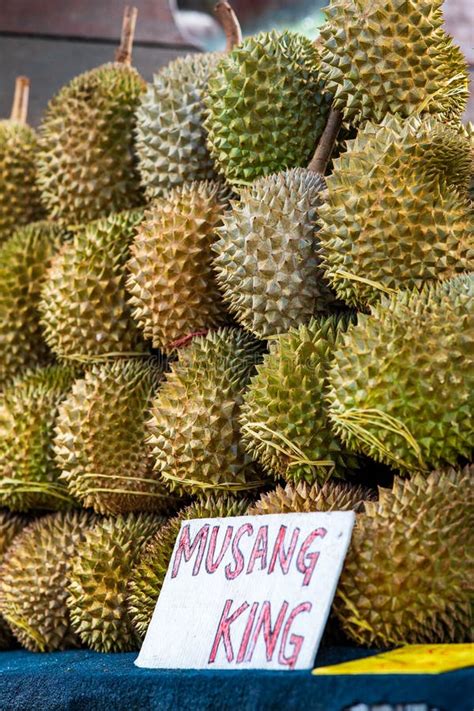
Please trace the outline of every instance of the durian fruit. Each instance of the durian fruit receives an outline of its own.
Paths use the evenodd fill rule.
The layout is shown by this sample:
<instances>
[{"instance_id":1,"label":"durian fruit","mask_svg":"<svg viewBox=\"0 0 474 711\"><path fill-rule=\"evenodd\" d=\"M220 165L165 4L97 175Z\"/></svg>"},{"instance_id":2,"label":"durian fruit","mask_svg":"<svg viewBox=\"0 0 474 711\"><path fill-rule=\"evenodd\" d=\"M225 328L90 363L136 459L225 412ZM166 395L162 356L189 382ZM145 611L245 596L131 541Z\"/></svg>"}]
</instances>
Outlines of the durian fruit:
<instances>
[{"instance_id":1,"label":"durian fruit","mask_svg":"<svg viewBox=\"0 0 474 711\"><path fill-rule=\"evenodd\" d=\"M0 568L0 611L19 642L29 650L42 652L59 650L80 644L77 635L72 631L66 601L68 596L67 583L73 556L82 546L93 519L89 513L83 511L51 514L38 519L24 529L13 541Z\"/></svg>"},{"instance_id":2,"label":"durian fruit","mask_svg":"<svg viewBox=\"0 0 474 711\"><path fill-rule=\"evenodd\" d=\"M6 511L0 511L0 567L7 550L12 543L15 537L26 524L26 519ZM13 638L9 628L6 622L0 614L0 650L8 649L12 645Z\"/></svg>"},{"instance_id":3,"label":"durian fruit","mask_svg":"<svg viewBox=\"0 0 474 711\"><path fill-rule=\"evenodd\" d=\"M179 57L155 74L152 82L141 99L136 115L137 124L136 129L137 142L136 146L142 183L149 200L164 195L167 190L183 183L216 178L214 167L206 145L206 136L203 125L204 117L203 97L210 73L214 70L221 56L217 53L201 53Z\"/></svg>"},{"instance_id":4,"label":"durian fruit","mask_svg":"<svg viewBox=\"0 0 474 711\"><path fill-rule=\"evenodd\" d=\"M40 195L36 182L35 159L37 147L37 136L35 131L26 124L28 104L29 80L21 75L16 81L14 100L10 119L0 120L0 243L10 236L13 232L22 226L42 218L44 213L40 199Z\"/></svg>"},{"instance_id":5,"label":"durian fruit","mask_svg":"<svg viewBox=\"0 0 474 711\"><path fill-rule=\"evenodd\" d=\"M150 622L170 561L177 536L180 530L182 521L199 518L215 518L246 515L251 500L244 498L237 498L227 494L211 494L199 498L162 526L149 542L132 570L129 580L129 596L128 609L135 630L139 637L143 638Z\"/></svg>"},{"instance_id":6,"label":"durian fruit","mask_svg":"<svg viewBox=\"0 0 474 711\"><path fill-rule=\"evenodd\" d=\"M116 55L116 60L81 74L61 89L48 105L39 133L39 149L37 159L38 182L44 204L52 217L68 225L85 223L119 210L129 209L141 204L143 200L134 151L135 112L146 84L135 69L130 66L136 10L126 8L121 46Z\"/></svg>"},{"instance_id":7,"label":"durian fruit","mask_svg":"<svg viewBox=\"0 0 474 711\"><path fill-rule=\"evenodd\" d=\"M319 235L326 275L339 298L349 304L363 309L378 300L382 293L390 293L399 288L408 289L421 286L424 282L449 278L474 268L474 231L473 216L467 196L471 167L469 143L458 131L431 119L388 117L379 127L368 123L350 143L348 151L335 161L332 175L328 177L326 200L319 209L320 225Z\"/></svg>"},{"instance_id":8,"label":"durian fruit","mask_svg":"<svg viewBox=\"0 0 474 711\"><path fill-rule=\"evenodd\" d=\"M71 572L69 578L69 594L67 602L74 631L79 635L82 642L92 649L103 652L128 651L138 649L138 637L132 626L127 607L128 590L127 586L132 568L147 542L157 531L164 519L154 515L141 513L104 519L96 523L87 533L84 541L71 564Z\"/></svg>"},{"instance_id":9,"label":"durian fruit","mask_svg":"<svg viewBox=\"0 0 474 711\"><path fill-rule=\"evenodd\" d=\"M15 511L24 511L35 508L58 509L71 505L72 501L65 485L59 481L59 471L54 461L53 442L54 427L60 402L66 397L74 379L74 372L71 368L54 365L29 371L13 380L0 396L0 506L5 506Z\"/></svg>"},{"instance_id":10,"label":"durian fruit","mask_svg":"<svg viewBox=\"0 0 474 711\"><path fill-rule=\"evenodd\" d=\"M399 292L391 299L385 298L366 315L359 315L357 326L352 326L341 338L335 350L329 375L330 389L328 396L331 420L336 433L351 450L362 452L403 472L425 471L449 464L455 465L460 457L471 459L473 446L474 340L474 273L425 287L419 292Z\"/></svg>"},{"instance_id":11,"label":"durian fruit","mask_svg":"<svg viewBox=\"0 0 474 711\"><path fill-rule=\"evenodd\" d=\"M317 512L348 511L352 510L358 513L363 510L364 502L374 498L372 491L362 486L345 483L339 483L327 482L322 485L316 482L311 485L303 481L297 484L289 483L284 487L279 485L274 490L263 494L250 508L248 512L251 515L259 515L300 512Z\"/></svg>"},{"instance_id":12,"label":"durian fruit","mask_svg":"<svg viewBox=\"0 0 474 711\"><path fill-rule=\"evenodd\" d=\"M45 339L58 358L98 357L116 353L124 355L144 350L137 328L132 319L125 288L126 274L126 262L129 256L129 245L143 216L141 209L113 214L91 223L74 235L74 239L64 245L53 261L44 284L40 306Z\"/></svg>"},{"instance_id":13,"label":"durian fruit","mask_svg":"<svg viewBox=\"0 0 474 711\"><path fill-rule=\"evenodd\" d=\"M231 210L224 214L222 227L218 229L219 239L213 246L216 256L214 261L218 281L229 309L240 324L260 338L264 338L308 322L315 313L326 311L335 304L335 297L323 277L318 251L317 216L321 201L321 192L325 187L324 179L307 169L297 168L256 180L253 185L241 189L239 199L231 201Z\"/></svg>"},{"instance_id":14,"label":"durian fruit","mask_svg":"<svg viewBox=\"0 0 474 711\"><path fill-rule=\"evenodd\" d=\"M474 202L474 122L468 122L462 126L462 135L468 139L470 147L471 166L469 188L469 195L471 202Z\"/></svg>"},{"instance_id":15,"label":"durian fruit","mask_svg":"<svg viewBox=\"0 0 474 711\"><path fill-rule=\"evenodd\" d=\"M418 473L406 482L396 477L392 490L380 489L378 503L366 502L366 514L358 516L351 543L334 601L334 609L346 634L358 644L381 648L404 644L461 642L472 641L473 626L472 607L472 582L474 574L474 466L462 469L433 472L427 477Z\"/></svg>"},{"instance_id":16,"label":"durian fruit","mask_svg":"<svg viewBox=\"0 0 474 711\"><path fill-rule=\"evenodd\" d=\"M386 113L406 115L425 113L440 114L455 118L463 113L468 96L468 78L466 62L461 52L442 28L442 0L374 0L368 3L363 0L332 0L325 10L326 21L320 29L321 64L320 74L329 92L334 95L334 108L342 111L347 120L381 120Z\"/></svg>"},{"instance_id":17,"label":"durian fruit","mask_svg":"<svg viewBox=\"0 0 474 711\"><path fill-rule=\"evenodd\" d=\"M44 221L34 223L19 229L0 246L0 387L23 370L29 368L44 364L50 359L50 353L42 337L39 311L40 291L53 255L59 247L64 233L55 225Z\"/></svg>"},{"instance_id":18,"label":"durian fruit","mask_svg":"<svg viewBox=\"0 0 474 711\"><path fill-rule=\"evenodd\" d=\"M319 74L320 57L316 46L304 36L290 32L264 32L248 38L222 58L209 80L205 101L207 112L205 124L210 152L219 170L231 184L251 184L256 178L290 168L306 165L325 126L331 98L326 92Z\"/></svg>"},{"instance_id":19,"label":"durian fruit","mask_svg":"<svg viewBox=\"0 0 474 711\"><path fill-rule=\"evenodd\" d=\"M270 342L270 349L257 369L245 394L240 420L244 445L248 453L272 474L292 482L325 480L332 476L344 476L347 470L358 466L356 457L349 453L332 431L326 400L327 378L332 354L350 320L345 317L331 317L327 319L312 320L308 325L293 329Z\"/></svg>"},{"instance_id":20,"label":"durian fruit","mask_svg":"<svg viewBox=\"0 0 474 711\"><path fill-rule=\"evenodd\" d=\"M226 313L214 274L211 248L216 239L216 231L221 224L226 203L225 193L217 182L199 182L180 186L169 191L165 196L154 201L147 212L131 248L131 258L127 264L130 274L127 283L134 318L143 331L145 338L151 340L154 347L167 350L171 343L190 333L217 327L226 321Z\"/></svg>"},{"instance_id":21,"label":"durian fruit","mask_svg":"<svg viewBox=\"0 0 474 711\"><path fill-rule=\"evenodd\" d=\"M236 329L221 329L206 336L194 338L189 346L180 350L179 360L171 365L171 370L153 402L150 423L150 441L156 469L173 492L199 494L206 490L220 490L234 492L253 489L262 485L262 476L243 449L238 421L243 392L260 358L260 345L249 336Z\"/></svg>"},{"instance_id":22,"label":"durian fruit","mask_svg":"<svg viewBox=\"0 0 474 711\"><path fill-rule=\"evenodd\" d=\"M146 420L153 396L159 385L164 369L158 360L120 359L112 362L92 366L83 377L76 380L70 393L60 406L54 443L56 464L61 471L61 480L67 482L69 492L84 505L101 514L115 514L149 510L162 512L168 510L173 500L153 470L153 466L146 440Z\"/></svg>"}]
</instances>

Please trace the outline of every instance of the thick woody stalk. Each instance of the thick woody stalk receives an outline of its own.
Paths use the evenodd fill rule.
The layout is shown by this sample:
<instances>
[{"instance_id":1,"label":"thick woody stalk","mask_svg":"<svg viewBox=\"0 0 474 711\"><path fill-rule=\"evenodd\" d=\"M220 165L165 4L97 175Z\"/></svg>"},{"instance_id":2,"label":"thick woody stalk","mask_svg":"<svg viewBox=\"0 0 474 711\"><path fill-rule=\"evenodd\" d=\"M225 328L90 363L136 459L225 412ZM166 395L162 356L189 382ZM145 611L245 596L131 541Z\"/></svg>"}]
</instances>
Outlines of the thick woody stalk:
<instances>
[{"instance_id":1,"label":"thick woody stalk","mask_svg":"<svg viewBox=\"0 0 474 711\"><path fill-rule=\"evenodd\" d=\"M13 103L11 113L11 120L22 124L26 123L28 109L29 93L29 87L30 83L28 78L25 76L18 76L16 79Z\"/></svg>"},{"instance_id":2,"label":"thick woody stalk","mask_svg":"<svg viewBox=\"0 0 474 711\"><path fill-rule=\"evenodd\" d=\"M137 7L126 6L124 10L123 19L121 38L121 42L119 47L116 51L115 58L116 62L131 65L132 50L134 38L137 15Z\"/></svg>"},{"instance_id":3,"label":"thick woody stalk","mask_svg":"<svg viewBox=\"0 0 474 711\"><path fill-rule=\"evenodd\" d=\"M333 108L331 108L325 128L321 136L314 154L308 166L308 170L324 176L340 129L342 124L343 117L341 112Z\"/></svg>"},{"instance_id":4,"label":"thick woody stalk","mask_svg":"<svg viewBox=\"0 0 474 711\"><path fill-rule=\"evenodd\" d=\"M229 52L242 42L242 34L240 24L234 10L228 2L224 1L217 3L215 7L215 14L223 27L226 37L226 51Z\"/></svg>"}]
</instances>

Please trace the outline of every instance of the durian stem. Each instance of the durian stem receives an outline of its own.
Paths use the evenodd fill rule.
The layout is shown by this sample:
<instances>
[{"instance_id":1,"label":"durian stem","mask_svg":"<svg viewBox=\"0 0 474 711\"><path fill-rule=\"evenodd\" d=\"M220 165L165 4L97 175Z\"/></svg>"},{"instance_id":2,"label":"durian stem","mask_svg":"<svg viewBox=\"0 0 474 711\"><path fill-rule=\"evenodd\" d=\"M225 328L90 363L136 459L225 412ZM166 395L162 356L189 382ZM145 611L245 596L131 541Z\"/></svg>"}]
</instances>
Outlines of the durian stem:
<instances>
[{"instance_id":1,"label":"durian stem","mask_svg":"<svg viewBox=\"0 0 474 711\"><path fill-rule=\"evenodd\" d=\"M126 6L124 10L123 19L121 38L121 42L119 47L116 51L115 58L116 62L131 65L132 50L137 16L138 11L136 7Z\"/></svg>"},{"instance_id":2,"label":"durian stem","mask_svg":"<svg viewBox=\"0 0 474 711\"><path fill-rule=\"evenodd\" d=\"M11 113L11 120L21 124L26 124L28 108L29 94L29 88L30 84L29 79L25 76L18 76L16 79L13 103Z\"/></svg>"},{"instance_id":3,"label":"durian stem","mask_svg":"<svg viewBox=\"0 0 474 711\"><path fill-rule=\"evenodd\" d=\"M226 51L229 52L242 42L242 34L240 24L236 15L233 9L229 3L225 1L221 1L216 4L214 11L224 30L227 42L226 45Z\"/></svg>"},{"instance_id":4,"label":"durian stem","mask_svg":"<svg viewBox=\"0 0 474 711\"><path fill-rule=\"evenodd\" d=\"M312 159L308 166L308 170L324 176L332 153L337 136L341 127L343 118L342 113L335 109L331 108L325 128L321 136Z\"/></svg>"}]
</instances>

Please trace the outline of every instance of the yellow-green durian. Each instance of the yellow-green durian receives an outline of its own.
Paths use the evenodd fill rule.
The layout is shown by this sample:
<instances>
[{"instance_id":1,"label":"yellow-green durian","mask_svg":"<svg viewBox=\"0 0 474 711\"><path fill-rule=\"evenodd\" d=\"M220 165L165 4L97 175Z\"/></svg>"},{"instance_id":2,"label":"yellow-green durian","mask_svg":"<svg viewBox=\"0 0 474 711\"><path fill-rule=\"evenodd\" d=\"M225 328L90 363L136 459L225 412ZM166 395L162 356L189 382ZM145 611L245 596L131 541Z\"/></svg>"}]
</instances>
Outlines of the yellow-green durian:
<instances>
[{"instance_id":1,"label":"yellow-green durian","mask_svg":"<svg viewBox=\"0 0 474 711\"><path fill-rule=\"evenodd\" d=\"M297 484L289 483L283 488L280 484L273 490L263 494L250 508L248 512L251 515L260 515L303 512L323 512L352 510L358 512L363 510L364 502L374 498L372 491L363 486L337 482L327 482L322 485L316 482L312 484L302 481Z\"/></svg>"},{"instance_id":2,"label":"yellow-green durian","mask_svg":"<svg viewBox=\"0 0 474 711\"><path fill-rule=\"evenodd\" d=\"M0 568L8 548L10 547L14 539L26 524L26 519L22 517L5 510L0 510ZM13 637L6 622L2 617L0 612L0 650L8 649L12 645Z\"/></svg>"}]
</instances>

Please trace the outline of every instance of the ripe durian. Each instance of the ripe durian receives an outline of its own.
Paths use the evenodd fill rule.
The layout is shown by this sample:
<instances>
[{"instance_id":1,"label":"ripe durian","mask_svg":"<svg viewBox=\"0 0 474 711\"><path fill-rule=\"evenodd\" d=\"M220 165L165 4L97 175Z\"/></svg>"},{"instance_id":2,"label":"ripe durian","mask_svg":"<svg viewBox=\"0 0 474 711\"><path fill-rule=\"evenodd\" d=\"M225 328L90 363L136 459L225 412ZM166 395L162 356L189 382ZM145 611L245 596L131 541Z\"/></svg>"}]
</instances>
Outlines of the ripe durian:
<instances>
[{"instance_id":1,"label":"ripe durian","mask_svg":"<svg viewBox=\"0 0 474 711\"><path fill-rule=\"evenodd\" d=\"M55 224L46 222L37 222L19 229L0 246L0 387L25 369L44 364L50 359L50 352L43 339L38 308L40 299L40 291L53 255L59 247L63 233Z\"/></svg>"},{"instance_id":2,"label":"ripe durian","mask_svg":"<svg viewBox=\"0 0 474 711\"><path fill-rule=\"evenodd\" d=\"M474 466L463 469L434 472L427 477L417 473L406 481L396 478L392 490L379 489L379 502L366 502L366 514L358 516L334 602L334 609L346 634L358 644L382 648L394 645L472 641L473 622L472 613L472 594L474 539Z\"/></svg>"},{"instance_id":3,"label":"ripe durian","mask_svg":"<svg viewBox=\"0 0 474 711\"><path fill-rule=\"evenodd\" d=\"M139 163L139 169L147 197L151 199L163 195L169 189L184 183L216 178L214 167L206 145L206 136L203 125L204 115L203 96L210 73L214 70L220 58L219 53L201 53L177 58L157 73L142 98L136 115L137 123L136 129L137 143L136 147Z\"/></svg>"},{"instance_id":4,"label":"ripe durian","mask_svg":"<svg viewBox=\"0 0 474 711\"><path fill-rule=\"evenodd\" d=\"M83 377L75 381L71 391L59 408L54 445L57 466L62 471L61 480L67 482L70 493L86 507L91 507L97 512L115 514L137 511L166 511L173 500L153 470L153 465L146 442L146 421L149 408L162 376L163 366L156 360L122 359L111 362L92 366Z\"/></svg>"},{"instance_id":5,"label":"ripe durian","mask_svg":"<svg viewBox=\"0 0 474 711\"><path fill-rule=\"evenodd\" d=\"M59 471L54 461L53 442L54 427L60 402L65 398L74 378L74 373L72 369L56 365L52 365L45 368L38 368L16 378L3 392L0 399L0 505L18 511L23 511L34 508L58 509L71 504L72 500L65 485L58 481Z\"/></svg>"},{"instance_id":6,"label":"ripe durian","mask_svg":"<svg viewBox=\"0 0 474 711\"><path fill-rule=\"evenodd\" d=\"M117 213L93 222L75 234L73 240L65 244L53 260L44 284L40 306L45 338L50 347L59 358L106 356L113 353L125 354L144 350L137 328L131 317L131 308L128 303L125 287L126 275L126 262L129 256L129 245L143 216L142 210Z\"/></svg>"},{"instance_id":7,"label":"ripe durian","mask_svg":"<svg viewBox=\"0 0 474 711\"><path fill-rule=\"evenodd\" d=\"M20 227L43 217L44 212L41 204L39 191L36 182L35 161L37 146L37 136L34 130L26 124L28 103L29 81L26 77L17 77L11 118L0 121L0 243L7 238Z\"/></svg>"},{"instance_id":8,"label":"ripe durian","mask_svg":"<svg viewBox=\"0 0 474 711\"><path fill-rule=\"evenodd\" d=\"M83 545L88 528L92 522L91 515L85 512L70 512L47 515L35 521L17 535L9 549L0 568L0 612L21 644L31 651L54 651L78 645L79 639L71 629L66 600L68 596L67 583L73 556Z\"/></svg>"},{"instance_id":9,"label":"ripe durian","mask_svg":"<svg viewBox=\"0 0 474 711\"><path fill-rule=\"evenodd\" d=\"M405 473L432 469L449 464L455 465L460 457L471 460L473 443L474 343L474 275L470 274L425 287L419 292L399 292L391 299L384 297L381 302L372 308L370 315L359 315L357 324L341 335L329 374L330 389L329 393L330 417L336 433L351 450L364 453Z\"/></svg>"},{"instance_id":10,"label":"ripe durian","mask_svg":"<svg viewBox=\"0 0 474 711\"><path fill-rule=\"evenodd\" d=\"M332 0L325 10L326 21L320 29L321 64L320 75L325 82L327 90L334 95L334 108L343 111L346 119L359 121L368 120L380 121L387 113L398 113L404 116L421 113L440 114L458 118L464 110L468 96L468 78L466 62L461 52L442 28L442 0L372 0L369 4L363 0Z\"/></svg>"},{"instance_id":11,"label":"ripe durian","mask_svg":"<svg viewBox=\"0 0 474 711\"><path fill-rule=\"evenodd\" d=\"M462 135L468 139L470 147L471 167L470 174L469 191L469 195L471 202L474 202L474 122L469 122L462 126Z\"/></svg>"},{"instance_id":12,"label":"ripe durian","mask_svg":"<svg viewBox=\"0 0 474 711\"><path fill-rule=\"evenodd\" d=\"M258 515L300 512L323 512L352 510L358 512L363 510L364 502L374 498L371 490L362 486L343 483L326 482L322 485L316 482L311 485L303 481L296 484L287 484L284 488L280 485L274 490L263 494L248 511L249 515Z\"/></svg>"},{"instance_id":13,"label":"ripe durian","mask_svg":"<svg viewBox=\"0 0 474 711\"><path fill-rule=\"evenodd\" d=\"M200 498L187 507L161 527L149 543L134 567L130 576L128 609L135 629L140 638L144 636L150 622L167 570L170 561L177 536L180 530L182 521L199 518L214 518L245 515L251 500L244 498L236 498L227 494L211 494Z\"/></svg>"},{"instance_id":14,"label":"ripe durian","mask_svg":"<svg viewBox=\"0 0 474 711\"><path fill-rule=\"evenodd\" d=\"M251 184L256 178L290 168L306 165L325 126L331 98L325 91L319 73L320 56L316 46L304 36L290 32L265 32L248 38L222 58L209 80L205 101L207 112L205 124L210 152L219 170L230 184Z\"/></svg>"},{"instance_id":15,"label":"ripe durian","mask_svg":"<svg viewBox=\"0 0 474 711\"><path fill-rule=\"evenodd\" d=\"M179 360L173 364L153 403L150 423L150 442L156 463L155 467L172 491L201 494L204 490L224 490L236 492L261 486L263 479L242 447L238 420L243 392L260 358L260 345L249 336L236 329L221 329L204 337L195 337L189 346L180 350Z\"/></svg>"},{"instance_id":16,"label":"ripe durian","mask_svg":"<svg viewBox=\"0 0 474 711\"><path fill-rule=\"evenodd\" d=\"M215 281L211 248L216 238L216 230L221 225L226 202L222 186L214 182L201 182L182 185L169 191L165 196L154 201L147 212L131 248L132 256L128 264L130 274L127 283L134 318L143 331L145 338L150 339L154 347L168 349L171 343L190 333L217 327L225 322L226 314L221 295Z\"/></svg>"},{"instance_id":17,"label":"ripe durian","mask_svg":"<svg viewBox=\"0 0 474 711\"><path fill-rule=\"evenodd\" d=\"M332 476L344 476L348 468L357 467L357 459L347 451L332 431L326 400L327 376L333 351L348 325L348 319L332 317L325 320L313 320L307 325L294 329L270 342L270 350L257 369L244 396L240 420L244 446L249 454L275 476L282 476L288 481L323 481Z\"/></svg>"},{"instance_id":18,"label":"ripe durian","mask_svg":"<svg viewBox=\"0 0 474 711\"><path fill-rule=\"evenodd\" d=\"M240 324L260 338L264 338L308 322L315 313L327 311L336 301L323 277L318 253L317 216L325 183L321 176L307 169L297 168L256 180L254 184L240 190L239 199L231 202L232 209L224 214L222 227L218 229L219 239L213 246L216 256L214 263L218 281L230 311Z\"/></svg>"},{"instance_id":19,"label":"ripe durian","mask_svg":"<svg viewBox=\"0 0 474 711\"><path fill-rule=\"evenodd\" d=\"M319 235L326 275L340 299L353 306L364 308L378 300L382 293L390 293L399 288L408 289L421 286L426 281L447 279L474 268L474 237L472 213L467 196L471 167L469 143L459 132L432 119L388 117L379 127L368 123L349 145L349 150L335 161L333 172L327 179L326 201L319 209L320 223Z\"/></svg>"},{"instance_id":20,"label":"ripe durian","mask_svg":"<svg viewBox=\"0 0 474 711\"><path fill-rule=\"evenodd\" d=\"M26 524L26 520L19 516L6 511L0 511L0 567L7 550L11 545L15 537ZM0 614L0 650L8 649L12 645L13 638L9 629L5 621Z\"/></svg>"},{"instance_id":21,"label":"ripe durian","mask_svg":"<svg viewBox=\"0 0 474 711\"><path fill-rule=\"evenodd\" d=\"M39 133L39 150L37 158L38 183L41 189L42 199L51 216L68 225L85 223L119 210L129 209L144 202L134 152L135 112L146 84L130 63L136 10L130 15L125 11L122 44L116 55L116 61L83 73L61 89L48 105Z\"/></svg>"},{"instance_id":22,"label":"ripe durian","mask_svg":"<svg viewBox=\"0 0 474 711\"><path fill-rule=\"evenodd\" d=\"M87 533L84 541L71 564L71 572L69 578L69 594L67 602L70 612L73 630L79 635L82 642L92 649L103 652L128 651L138 649L138 637L132 626L127 609L128 587L131 570L147 542L157 531L164 519L153 515L143 513L104 519L95 524Z\"/></svg>"}]
</instances>

